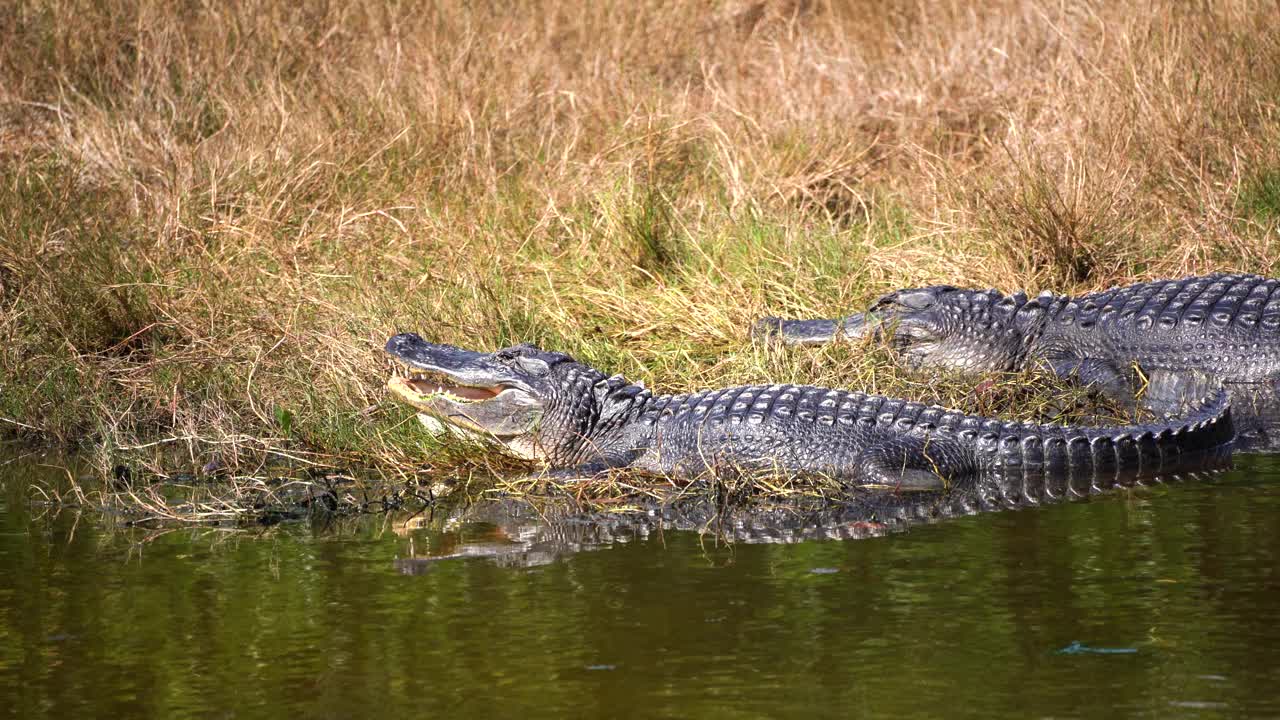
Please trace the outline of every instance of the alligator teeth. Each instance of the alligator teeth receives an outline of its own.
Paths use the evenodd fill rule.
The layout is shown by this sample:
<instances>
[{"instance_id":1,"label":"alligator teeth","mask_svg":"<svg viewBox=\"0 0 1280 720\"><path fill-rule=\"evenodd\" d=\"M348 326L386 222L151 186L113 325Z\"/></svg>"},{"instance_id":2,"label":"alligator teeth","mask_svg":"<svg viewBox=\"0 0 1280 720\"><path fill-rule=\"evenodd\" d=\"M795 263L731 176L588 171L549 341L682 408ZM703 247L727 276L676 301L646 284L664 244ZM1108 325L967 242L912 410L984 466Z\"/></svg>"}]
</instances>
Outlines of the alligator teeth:
<instances>
[{"instance_id":1,"label":"alligator teeth","mask_svg":"<svg viewBox=\"0 0 1280 720\"><path fill-rule=\"evenodd\" d=\"M411 380L417 378L425 377L427 373L406 366L400 363L390 362L390 370L393 375L407 380Z\"/></svg>"},{"instance_id":2,"label":"alligator teeth","mask_svg":"<svg viewBox=\"0 0 1280 720\"><path fill-rule=\"evenodd\" d=\"M488 400L500 394L504 388L469 387L464 385L455 385L447 379L441 379L438 374L410 367L398 362L392 362L391 375L402 380L417 393L424 396L441 395L451 398L456 401L467 401Z\"/></svg>"}]
</instances>

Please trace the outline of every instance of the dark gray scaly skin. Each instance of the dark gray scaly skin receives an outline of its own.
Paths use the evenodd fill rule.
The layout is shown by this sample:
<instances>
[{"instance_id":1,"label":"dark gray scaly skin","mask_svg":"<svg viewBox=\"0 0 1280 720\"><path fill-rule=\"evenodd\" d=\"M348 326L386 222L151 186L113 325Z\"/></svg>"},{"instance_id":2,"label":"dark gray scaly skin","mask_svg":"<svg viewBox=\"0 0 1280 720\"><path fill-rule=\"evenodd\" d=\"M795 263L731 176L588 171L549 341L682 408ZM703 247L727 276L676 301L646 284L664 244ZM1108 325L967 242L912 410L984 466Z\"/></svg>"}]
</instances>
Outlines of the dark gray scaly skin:
<instances>
[{"instance_id":1,"label":"dark gray scaly skin","mask_svg":"<svg viewBox=\"0 0 1280 720\"><path fill-rule=\"evenodd\" d=\"M1042 364L1060 376L1076 378L1114 397L1159 412L1178 412L1191 400L1201 398L1224 383L1232 395L1233 419L1245 446L1267 445L1280 427L1280 280L1245 274L1215 274L1206 276L1138 283L1077 297L1043 294L1037 297L936 286L896 291L879 298L868 311L838 320L783 320L768 317L757 324L755 332L799 344L815 344L874 335L886 338L910 365L976 372L1015 371Z\"/></svg>"},{"instance_id":2,"label":"dark gray scaly skin","mask_svg":"<svg viewBox=\"0 0 1280 720\"><path fill-rule=\"evenodd\" d=\"M1229 451L1233 430L1222 390L1195 406L1184 419L1164 423L1108 428L1069 427L1002 421L913 402L820 387L774 384L659 396L618 376L610 377L563 354L524 344L486 354L430 343L411 333L390 338L385 351L398 365L420 375L416 382L424 388L437 383L505 391L490 400L464 401L407 393L391 384L402 397L444 423L483 434L518 454L544 462L550 470L591 473L620 468L683 479L747 475L831 478L849 487L870 486L925 490L1000 478L1074 493L1109 487L1122 479L1201 469L1208 458L1217 463Z\"/></svg>"}]
</instances>

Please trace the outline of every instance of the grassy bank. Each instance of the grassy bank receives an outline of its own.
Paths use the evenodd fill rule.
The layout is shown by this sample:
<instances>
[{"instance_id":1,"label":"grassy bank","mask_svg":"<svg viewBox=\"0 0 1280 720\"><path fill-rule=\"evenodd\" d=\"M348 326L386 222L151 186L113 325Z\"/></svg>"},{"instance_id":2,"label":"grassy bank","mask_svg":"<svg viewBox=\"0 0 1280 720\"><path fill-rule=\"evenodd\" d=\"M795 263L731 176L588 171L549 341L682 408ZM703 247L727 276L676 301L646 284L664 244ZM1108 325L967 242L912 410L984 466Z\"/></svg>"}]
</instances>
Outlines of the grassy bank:
<instances>
[{"instance_id":1,"label":"grassy bank","mask_svg":"<svg viewBox=\"0 0 1280 720\"><path fill-rule=\"evenodd\" d=\"M85 443L106 470L121 462L147 464L171 473L248 472L281 457L302 466L363 466L386 478L470 471L468 453L438 453L403 409L386 402L380 344L396 330L483 348L531 340L667 391L775 379L847 385L990 412L1035 415L1026 390L975 394L966 382L927 382L903 372L882 354L839 349L784 352L750 345L746 329L759 315L840 315L891 288L926 283L1082 291L1125 281L1229 268L1274 273L1280 253L1280 7L1273 2L1121 2L1065 7L1058 3L691 2L582 4L556 1L473 9L470 3L212 3L24 2L0 21L0 427L38 439Z\"/></svg>"}]
</instances>

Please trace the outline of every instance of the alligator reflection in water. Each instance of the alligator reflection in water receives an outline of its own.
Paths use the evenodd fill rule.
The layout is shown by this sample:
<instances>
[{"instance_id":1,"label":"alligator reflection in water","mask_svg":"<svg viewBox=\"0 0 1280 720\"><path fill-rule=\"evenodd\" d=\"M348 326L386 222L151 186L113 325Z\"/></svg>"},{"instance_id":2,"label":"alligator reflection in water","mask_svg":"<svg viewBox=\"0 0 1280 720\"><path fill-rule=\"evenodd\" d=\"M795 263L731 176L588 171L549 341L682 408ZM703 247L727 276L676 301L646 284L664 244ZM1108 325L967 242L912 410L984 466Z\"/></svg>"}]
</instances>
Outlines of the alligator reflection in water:
<instances>
[{"instance_id":1,"label":"alligator reflection in water","mask_svg":"<svg viewBox=\"0 0 1280 720\"><path fill-rule=\"evenodd\" d=\"M534 503L517 499L487 500L456 509L443 519L417 518L399 526L409 537L408 556L394 560L401 574L420 575L442 560L483 557L502 567L534 567L551 563L563 556L636 540L645 540L664 531L694 531L724 543L795 543L819 540L853 540L873 538L904 531L921 524L982 513L1031 508L1038 505L1085 499L1114 490L1128 490L1158 482L1121 480L1109 487L1065 485L1058 487L991 482L944 491L926 491L906 493L867 493L850 502L834 505L820 501L721 507L706 496L622 511L586 512L574 508L571 503L545 500ZM425 537L426 547L419 544L415 530L429 527L439 521L442 529ZM1199 481L1217 473L1207 471L1171 479Z\"/></svg>"},{"instance_id":2,"label":"alligator reflection in water","mask_svg":"<svg viewBox=\"0 0 1280 720\"><path fill-rule=\"evenodd\" d=\"M788 543L819 539L854 539L879 535L907 527L905 522L881 522L865 507L854 505L806 511L795 505L718 510L709 500L687 501L624 512L578 512L565 505L540 501L535 505L523 500L508 499L483 501L459 510L444 523L447 529L429 538L426 549L419 546L411 534L408 557L396 559L395 564L402 574L414 575L424 573L441 560L483 557L502 567L531 567L549 564L563 556L635 540L644 540L668 530L700 532L725 542ZM908 503L923 507L922 498Z\"/></svg>"},{"instance_id":3,"label":"alligator reflection in water","mask_svg":"<svg viewBox=\"0 0 1280 720\"><path fill-rule=\"evenodd\" d=\"M396 568L404 575L418 575L426 572L439 561L463 558L485 557L502 567L533 567L549 564L562 556L619 542L607 527L568 517L567 513L540 514L534 506L518 500L494 500L480 502L456 510L444 520L444 530L424 536L414 530L430 528L430 516L418 516L400 525L398 531L408 535L408 556L394 560Z\"/></svg>"}]
</instances>

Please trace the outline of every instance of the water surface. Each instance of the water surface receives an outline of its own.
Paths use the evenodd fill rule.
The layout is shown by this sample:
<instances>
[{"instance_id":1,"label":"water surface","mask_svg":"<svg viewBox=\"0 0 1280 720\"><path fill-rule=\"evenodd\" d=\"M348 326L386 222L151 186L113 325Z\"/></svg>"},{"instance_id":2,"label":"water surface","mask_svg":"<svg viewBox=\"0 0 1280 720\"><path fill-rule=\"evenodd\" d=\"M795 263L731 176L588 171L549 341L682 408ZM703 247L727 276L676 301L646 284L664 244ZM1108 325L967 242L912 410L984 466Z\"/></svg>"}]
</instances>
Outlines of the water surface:
<instances>
[{"instance_id":1,"label":"water surface","mask_svg":"<svg viewBox=\"0 0 1280 720\"><path fill-rule=\"evenodd\" d=\"M337 523L286 524L249 531L120 529L89 516L32 505L31 480L59 471L23 461L0 467L0 716L17 717L831 717L1266 717L1280 714L1280 464L1270 458L1243 458L1235 470L1206 481L1138 489L1082 502L949 520L867 540L727 545L693 532L540 534L529 527L435 519L418 527L382 519Z\"/></svg>"}]
</instances>

